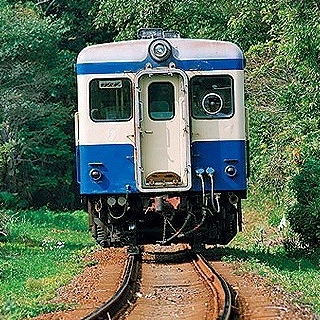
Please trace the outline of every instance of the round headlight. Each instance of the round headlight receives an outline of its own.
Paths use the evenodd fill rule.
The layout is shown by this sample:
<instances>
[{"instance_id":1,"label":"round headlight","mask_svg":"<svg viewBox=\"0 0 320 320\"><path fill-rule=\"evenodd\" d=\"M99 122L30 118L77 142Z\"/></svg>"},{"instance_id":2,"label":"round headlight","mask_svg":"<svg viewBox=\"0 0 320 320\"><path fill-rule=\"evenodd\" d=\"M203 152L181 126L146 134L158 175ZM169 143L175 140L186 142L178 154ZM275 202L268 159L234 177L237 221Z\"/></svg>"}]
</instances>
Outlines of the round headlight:
<instances>
[{"instance_id":1,"label":"round headlight","mask_svg":"<svg viewBox=\"0 0 320 320\"><path fill-rule=\"evenodd\" d=\"M202 100L202 106L206 113L213 115L217 113L222 109L223 103L222 99L218 94L214 93L210 93L206 95L205 95Z\"/></svg>"},{"instance_id":2,"label":"round headlight","mask_svg":"<svg viewBox=\"0 0 320 320\"><path fill-rule=\"evenodd\" d=\"M102 178L102 174L99 170L95 169L92 169L90 172L90 177L94 180L96 181L101 179Z\"/></svg>"},{"instance_id":3,"label":"round headlight","mask_svg":"<svg viewBox=\"0 0 320 320\"><path fill-rule=\"evenodd\" d=\"M237 174L237 170L236 169L233 165L230 165L225 168L225 172L229 177L233 177Z\"/></svg>"},{"instance_id":4,"label":"round headlight","mask_svg":"<svg viewBox=\"0 0 320 320\"><path fill-rule=\"evenodd\" d=\"M159 39L155 40L151 43L149 48L149 52L153 60L160 62L167 60L171 54L172 48L171 50L171 46L169 42L163 39Z\"/></svg>"}]
</instances>

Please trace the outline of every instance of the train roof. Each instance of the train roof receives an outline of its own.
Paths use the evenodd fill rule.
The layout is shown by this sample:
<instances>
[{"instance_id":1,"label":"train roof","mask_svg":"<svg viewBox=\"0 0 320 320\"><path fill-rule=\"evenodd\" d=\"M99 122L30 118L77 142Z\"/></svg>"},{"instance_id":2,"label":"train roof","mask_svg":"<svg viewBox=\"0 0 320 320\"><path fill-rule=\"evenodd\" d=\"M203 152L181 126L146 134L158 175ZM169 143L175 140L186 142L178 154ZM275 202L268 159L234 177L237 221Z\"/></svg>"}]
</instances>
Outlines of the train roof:
<instances>
[{"instance_id":1,"label":"train roof","mask_svg":"<svg viewBox=\"0 0 320 320\"><path fill-rule=\"evenodd\" d=\"M165 39L170 42L173 48L173 54L176 59L186 60L199 59L243 59L243 54L239 47L233 43L224 41L193 39L170 38L172 39ZM80 52L78 56L77 63L92 63L110 61L141 61L146 59L148 55L148 48L153 39L147 39L145 40L134 40L100 44L87 47Z\"/></svg>"},{"instance_id":2,"label":"train roof","mask_svg":"<svg viewBox=\"0 0 320 320\"><path fill-rule=\"evenodd\" d=\"M148 65L153 68L174 66L182 70L197 71L226 70L243 70L245 65L245 60L242 52L238 46L233 43L224 41L194 39L168 38L164 40L169 42L171 47L170 52L170 56L167 60L157 61L151 57L150 50L155 39L146 39L126 41L94 45L83 49L79 54L77 59L76 70L77 75L92 74L109 74L130 72L135 73L143 69Z\"/></svg>"}]
</instances>

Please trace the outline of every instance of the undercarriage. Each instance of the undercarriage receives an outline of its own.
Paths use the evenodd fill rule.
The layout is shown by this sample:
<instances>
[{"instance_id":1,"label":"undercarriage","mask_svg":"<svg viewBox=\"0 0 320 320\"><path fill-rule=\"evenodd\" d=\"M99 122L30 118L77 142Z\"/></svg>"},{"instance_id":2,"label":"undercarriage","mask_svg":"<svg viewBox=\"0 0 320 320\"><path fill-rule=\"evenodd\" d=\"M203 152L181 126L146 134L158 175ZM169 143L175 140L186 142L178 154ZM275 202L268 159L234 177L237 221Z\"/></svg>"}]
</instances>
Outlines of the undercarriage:
<instances>
[{"instance_id":1,"label":"undercarriage","mask_svg":"<svg viewBox=\"0 0 320 320\"><path fill-rule=\"evenodd\" d=\"M211 244L228 244L236 234L238 227L241 231L241 199L234 193L226 192L224 193L215 193L214 195L197 193L177 194L129 194L90 196L85 198L89 215L90 227L93 237L103 247L114 247L133 246L147 244L154 244L169 245L173 243L188 243L192 246Z\"/></svg>"}]
</instances>

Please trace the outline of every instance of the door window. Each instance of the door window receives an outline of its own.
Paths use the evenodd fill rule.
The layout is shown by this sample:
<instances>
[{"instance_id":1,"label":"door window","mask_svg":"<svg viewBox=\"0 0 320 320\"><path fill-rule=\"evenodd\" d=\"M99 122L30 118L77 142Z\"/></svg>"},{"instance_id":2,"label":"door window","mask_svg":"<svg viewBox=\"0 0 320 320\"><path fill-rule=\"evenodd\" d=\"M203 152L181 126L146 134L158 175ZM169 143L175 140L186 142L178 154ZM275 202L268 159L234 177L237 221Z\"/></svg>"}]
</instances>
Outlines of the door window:
<instances>
[{"instance_id":1,"label":"door window","mask_svg":"<svg viewBox=\"0 0 320 320\"><path fill-rule=\"evenodd\" d=\"M175 99L174 94L174 85L170 82L154 82L149 85L148 90L148 111L149 115L152 120L171 120L174 116L174 103Z\"/></svg>"}]
</instances>

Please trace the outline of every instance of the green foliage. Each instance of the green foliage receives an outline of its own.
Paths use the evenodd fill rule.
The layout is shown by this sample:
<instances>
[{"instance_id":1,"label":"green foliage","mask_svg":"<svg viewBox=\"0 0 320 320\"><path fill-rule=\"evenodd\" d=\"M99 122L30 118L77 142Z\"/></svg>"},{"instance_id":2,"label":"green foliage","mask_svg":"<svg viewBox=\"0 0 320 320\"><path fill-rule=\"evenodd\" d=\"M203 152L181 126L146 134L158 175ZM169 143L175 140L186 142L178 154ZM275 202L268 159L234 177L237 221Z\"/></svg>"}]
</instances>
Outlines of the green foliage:
<instances>
[{"instance_id":1,"label":"green foliage","mask_svg":"<svg viewBox=\"0 0 320 320\"><path fill-rule=\"evenodd\" d=\"M92 10L91 15L95 16L95 24L97 28L109 27L110 32L117 32L117 36L116 39L132 39L136 38L136 33L139 28L143 26L147 27L156 26L162 24L166 25L166 21L170 20L172 17L174 5L177 1L173 0L166 0L155 2L150 0L140 1L128 0L130 1L118 0L115 1L111 0L106 0L102 2Z\"/></svg>"},{"instance_id":2,"label":"green foliage","mask_svg":"<svg viewBox=\"0 0 320 320\"><path fill-rule=\"evenodd\" d=\"M294 177L292 181L292 189L297 200L297 201L288 212L288 218L294 231L301 235L301 237L307 245L313 248L317 248L320 243L320 184L319 180L320 172L319 162L314 159L310 159L306 161L299 174Z\"/></svg>"},{"instance_id":3,"label":"green foliage","mask_svg":"<svg viewBox=\"0 0 320 320\"><path fill-rule=\"evenodd\" d=\"M23 0L19 2L12 0L1 0L0 5L0 89L0 171L1 177L0 190L16 194L33 206L45 205L69 207L76 202L73 172L73 132L72 115L75 103L74 77L72 67L76 54L87 44L135 38L137 30L142 27L159 27L180 31L183 37L219 39L234 41L244 49L247 60L246 77L246 104L250 110L252 175L250 186L266 198L271 197L283 208L290 199L290 190L287 186L308 158L320 158L318 138L320 128L319 115L320 94L319 85L320 28L319 2L315 0L304 2L293 0L281 0L273 3L267 0L193 1L162 0L155 3L149 0L137 1L112 0L49 1Z\"/></svg>"},{"instance_id":4,"label":"green foliage","mask_svg":"<svg viewBox=\"0 0 320 320\"><path fill-rule=\"evenodd\" d=\"M0 242L0 318L13 320L30 318L42 313L64 309L69 306L49 302L55 295L57 289L67 283L78 273L83 269L84 265L82 258L90 249L92 242L91 237L87 231L87 215L83 211L55 213L46 209L36 211L7 212L9 235Z\"/></svg>"},{"instance_id":5,"label":"green foliage","mask_svg":"<svg viewBox=\"0 0 320 320\"><path fill-rule=\"evenodd\" d=\"M131 0L127 1L121 0L102 0L104 1L94 2L91 12L91 16L95 17L94 22L96 29L107 28L111 34L114 34L116 40L131 39L136 37L136 33L139 28L148 27L161 27L168 30L174 29L181 32L184 37L197 38L204 38L233 41L239 44L246 50L252 45L266 41L269 33L276 18L273 13L277 10L277 5L271 5L266 1L262 4L252 0L214 1L190 1L164 0L155 2L150 0L138 1Z\"/></svg>"},{"instance_id":6,"label":"green foliage","mask_svg":"<svg viewBox=\"0 0 320 320\"><path fill-rule=\"evenodd\" d=\"M23 199L19 198L17 194L13 194L9 192L3 191L4 192L0 192L0 204L2 208L14 208L16 209L21 208L19 209L28 207L27 206L27 202L22 200Z\"/></svg>"},{"instance_id":7,"label":"green foliage","mask_svg":"<svg viewBox=\"0 0 320 320\"><path fill-rule=\"evenodd\" d=\"M272 24L268 41L251 47L246 55L248 60L247 93L247 104L250 108L251 122L252 178L251 182L258 192L264 194L266 198L271 197L278 202L279 207L287 206L296 199L297 203L289 212L288 216L295 231L299 233L303 239L310 243L317 241L314 237L315 233L320 227L320 221L316 217L319 211L315 204L310 202L307 208L300 203L300 197L309 193L310 188L305 188L308 183L300 187L298 193L292 194L290 186L292 180L309 179L313 180L308 168L315 159L320 159L319 146L319 108L317 107L320 103L319 86L320 68L319 64L320 50L320 25L319 4L315 1L309 1L307 5L291 1L281 1L276 12L277 22ZM306 209L311 219L309 224L304 218ZM310 170L315 170L315 163ZM299 186L294 182L295 188Z\"/></svg>"},{"instance_id":8,"label":"green foliage","mask_svg":"<svg viewBox=\"0 0 320 320\"><path fill-rule=\"evenodd\" d=\"M118 0L104 0L92 7L91 16L95 16L94 23L95 27L99 30L102 28L108 28L109 32L115 35L114 39L118 40L129 39L135 39L137 32L140 28L151 27L160 27L167 30L178 30L184 37L222 39L228 23L225 2L219 1L190 1L164 0L155 2L150 0L140 1L128 0L130 1Z\"/></svg>"},{"instance_id":9,"label":"green foliage","mask_svg":"<svg viewBox=\"0 0 320 320\"><path fill-rule=\"evenodd\" d=\"M57 32L57 27L53 24L48 23L40 18L39 14L32 8L17 5L14 9L8 6L2 7L0 11L0 19L2 23L0 25L0 61L13 61L38 60L47 61L48 57L52 56L52 51L56 41L55 35L53 31Z\"/></svg>"},{"instance_id":10,"label":"green foliage","mask_svg":"<svg viewBox=\"0 0 320 320\"><path fill-rule=\"evenodd\" d=\"M20 4L13 6L3 4L0 8L0 107L0 173L2 178L0 182L0 190L19 195L20 200L34 206L69 207L75 204L73 177L73 152L72 133L73 123L71 111L71 101L75 98L75 93L69 93L73 83L72 61L75 55L59 49L59 38L64 34L58 22L42 16L40 11L29 3L24 6Z\"/></svg>"}]
</instances>

